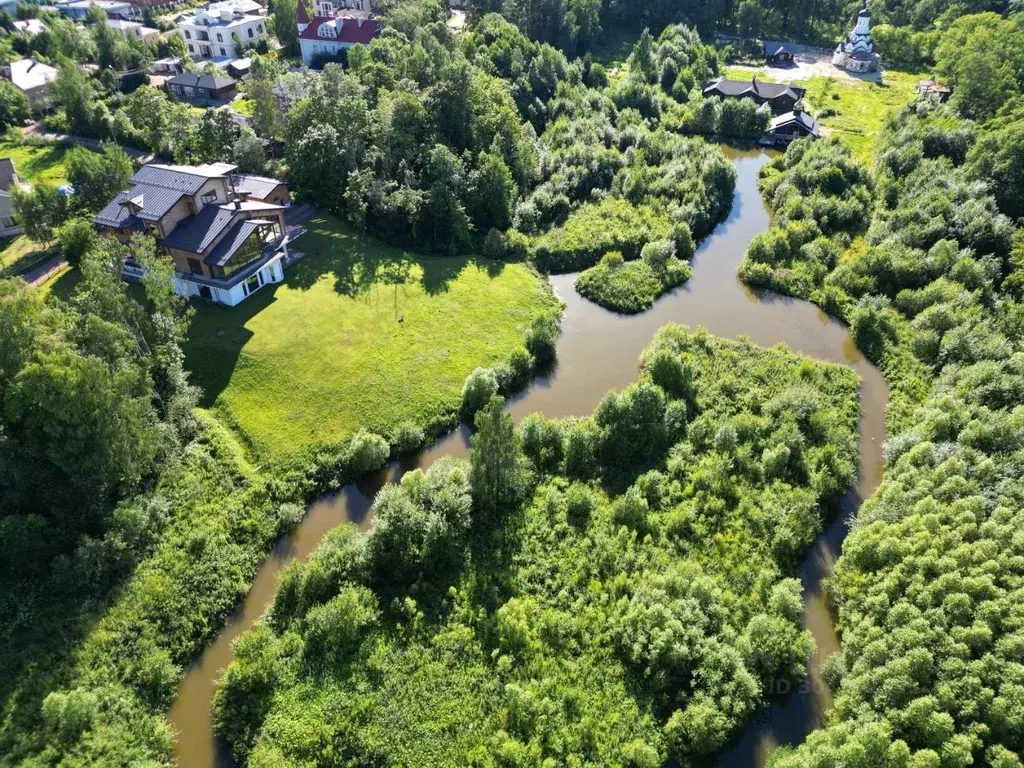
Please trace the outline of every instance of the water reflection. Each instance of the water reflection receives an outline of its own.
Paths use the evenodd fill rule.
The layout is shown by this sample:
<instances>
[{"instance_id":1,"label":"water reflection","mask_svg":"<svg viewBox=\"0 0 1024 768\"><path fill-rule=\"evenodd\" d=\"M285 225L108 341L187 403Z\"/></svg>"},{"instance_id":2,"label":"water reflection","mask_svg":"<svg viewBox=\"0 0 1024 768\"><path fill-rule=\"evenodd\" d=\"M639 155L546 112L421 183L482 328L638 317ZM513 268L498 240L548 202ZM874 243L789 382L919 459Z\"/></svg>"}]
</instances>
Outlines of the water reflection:
<instances>
[{"instance_id":1,"label":"water reflection","mask_svg":"<svg viewBox=\"0 0 1024 768\"><path fill-rule=\"evenodd\" d=\"M583 416L592 412L607 390L624 388L636 378L638 357L660 327L672 321L707 328L712 334L732 338L743 334L762 346L784 343L797 352L851 366L861 378L860 474L857 486L844 499L841 510L809 552L800 571L806 602L804 626L813 633L817 647L806 686L778 698L753 720L717 763L722 766L761 766L777 744L796 744L821 723L832 701L821 671L823 660L839 646L821 580L831 572L847 530L847 520L879 483L887 387L879 372L862 357L847 330L812 304L752 289L738 281L735 273L751 238L769 227L770 219L756 187L757 171L769 159L763 152L726 149L739 175L732 213L701 246L694 258L692 280L661 298L650 311L632 317L613 314L581 298L573 289L574 275L552 276L553 288L566 304L555 369L509 403L508 408L517 419L537 410L551 417ZM384 483L397 481L405 471L428 466L441 455L468 456L469 430L463 426L418 455L402 461L365 480L313 504L295 533L278 544L261 568L243 605L186 676L169 715L179 734L175 753L181 765L201 768L232 765L232 760L213 733L211 705L217 679L232 658L231 641L258 619L272 600L280 570L292 559L305 559L330 529L350 519L367 529L371 500Z\"/></svg>"}]
</instances>

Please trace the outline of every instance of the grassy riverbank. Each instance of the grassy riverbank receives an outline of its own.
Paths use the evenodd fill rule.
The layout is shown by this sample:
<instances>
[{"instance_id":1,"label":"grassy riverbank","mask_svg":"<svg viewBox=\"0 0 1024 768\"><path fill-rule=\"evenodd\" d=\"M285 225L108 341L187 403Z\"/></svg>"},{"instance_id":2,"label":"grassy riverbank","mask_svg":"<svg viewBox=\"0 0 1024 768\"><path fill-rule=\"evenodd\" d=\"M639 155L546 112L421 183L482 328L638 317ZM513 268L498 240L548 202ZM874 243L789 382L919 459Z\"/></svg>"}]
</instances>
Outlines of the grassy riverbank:
<instances>
[{"instance_id":1,"label":"grassy riverbank","mask_svg":"<svg viewBox=\"0 0 1024 768\"><path fill-rule=\"evenodd\" d=\"M287 270L284 284L266 287L237 307L202 306L198 309L186 350L188 368L205 393L205 405L235 428L254 457L278 458L319 442L340 439L363 427L387 432L406 422L428 425L450 419L458 410L463 381L474 368L502 362L519 346L534 317L556 311L556 302L543 278L525 264L502 264L479 259L424 256L395 249L356 232L327 215L308 223L309 232L292 246L307 255Z\"/></svg>"}]
</instances>

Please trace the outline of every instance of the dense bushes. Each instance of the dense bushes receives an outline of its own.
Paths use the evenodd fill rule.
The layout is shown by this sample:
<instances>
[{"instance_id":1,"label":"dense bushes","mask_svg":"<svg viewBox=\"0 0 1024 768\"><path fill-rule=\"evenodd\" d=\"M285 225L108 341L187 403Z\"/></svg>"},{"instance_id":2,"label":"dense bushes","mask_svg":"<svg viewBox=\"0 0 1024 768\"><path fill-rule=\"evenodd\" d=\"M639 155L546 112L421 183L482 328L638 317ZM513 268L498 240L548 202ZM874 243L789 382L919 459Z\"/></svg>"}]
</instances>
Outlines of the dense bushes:
<instances>
[{"instance_id":1,"label":"dense bushes","mask_svg":"<svg viewBox=\"0 0 1024 768\"><path fill-rule=\"evenodd\" d=\"M581 273L574 284L581 295L609 309L625 313L635 313L647 310L662 293L685 282L691 274L690 266L675 257L675 245L669 240L651 242L644 246L642 259L624 264L621 253L610 252L604 256L599 264ZM669 255L662 259L662 253Z\"/></svg>"},{"instance_id":2,"label":"dense bushes","mask_svg":"<svg viewBox=\"0 0 1024 768\"><path fill-rule=\"evenodd\" d=\"M835 570L830 590L838 608L842 650L827 661L827 676L836 691L833 719L798 749L777 753L773 768L804 768L845 765L945 766L981 764L1016 767L1024 750L1024 712L1020 705L1024 682L1024 638L1020 616L1024 485L1022 481L1024 317L1014 292L1019 266L1012 224L996 208L1005 160L988 163L970 148L977 135L994 151L985 127L967 123L949 109L921 103L890 120L879 143L878 193L866 238L816 274L809 296L849 321L859 346L881 365L892 386L885 476L876 493L862 505ZM776 283L774 265L752 248L747 260Z\"/></svg>"},{"instance_id":3,"label":"dense bushes","mask_svg":"<svg viewBox=\"0 0 1024 768\"><path fill-rule=\"evenodd\" d=\"M249 765L319 761L330 757L358 764L458 765L534 765L549 761L653 766L714 753L780 681L802 678L813 643L802 627L799 582L789 577L838 497L832 489L849 487L855 472L856 378L846 369L670 326L661 332L643 357L641 380L621 393L609 393L591 418L556 423L534 414L515 428L496 398L478 413L470 466L444 459L380 492L374 506L376 525L368 535L349 527L333 531L309 561L290 566L266 622L245 634L217 697L218 726Z\"/></svg>"}]
</instances>

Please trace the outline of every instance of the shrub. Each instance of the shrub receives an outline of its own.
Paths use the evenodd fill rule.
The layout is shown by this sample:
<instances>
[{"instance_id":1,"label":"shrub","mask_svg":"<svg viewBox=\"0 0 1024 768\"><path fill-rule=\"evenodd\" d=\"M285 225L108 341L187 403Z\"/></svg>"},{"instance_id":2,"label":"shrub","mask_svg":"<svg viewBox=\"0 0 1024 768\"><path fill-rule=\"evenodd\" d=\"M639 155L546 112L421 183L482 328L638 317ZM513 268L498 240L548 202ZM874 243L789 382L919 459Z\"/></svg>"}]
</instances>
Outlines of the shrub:
<instances>
[{"instance_id":1,"label":"shrub","mask_svg":"<svg viewBox=\"0 0 1024 768\"><path fill-rule=\"evenodd\" d=\"M86 219L76 218L65 223L58 230L58 239L62 254L70 264L75 265L79 264L83 256L98 243L98 236L92 223Z\"/></svg>"},{"instance_id":2,"label":"shrub","mask_svg":"<svg viewBox=\"0 0 1024 768\"><path fill-rule=\"evenodd\" d=\"M462 419L471 424L476 413L485 406L498 392L499 388L497 379L493 370L488 368L476 368L467 378L463 386L461 413Z\"/></svg>"},{"instance_id":3,"label":"shrub","mask_svg":"<svg viewBox=\"0 0 1024 768\"><path fill-rule=\"evenodd\" d=\"M284 503L278 507L277 513L279 532L285 533L295 529L301 521L305 513L304 508L298 504L290 503Z\"/></svg>"},{"instance_id":4,"label":"shrub","mask_svg":"<svg viewBox=\"0 0 1024 768\"><path fill-rule=\"evenodd\" d=\"M401 425L396 429L392 442L395 453L400 456L406 456L416 453L424 444L426 440L425 434L422 428L412 422L408 422Z\"/></svg>"},{"instance_id":5,"label":"shrub","mask_svg":"<svg viewBox=\"0 0 1024 768\"><path fill-rule=\"evenodd\" d=\"M380 469L386 462L390 454L390 447L387 441L381 436L366 430L361 430L352 437L348 447L346 458L350 472L360 475Z\"/></svg>"},{"instance_id":6,"label":"shrub","mask_svg":"<svg viewBox=\"0 0 1024 768\"><path fill-rule=\"evenodd\" d=\"M669 263L675 256L675 245L673 240L667 239L662 239L645 244L641 252L641 257L655 274L660 274L665 271Z\"/></svg>"},{"instance_id":7,"label":"shrub","mask_svg":"<svg viewBox=\"0 0 1024 768\"><path fill-rule=\"evenodd\" d=\"M579 528L585 528L596 505L590 489L584 484L576 482L569 486L565 493L566 513L568 521L573 525Z\"/></svg>"},{"instance_id":8,"label":"shrub","mask_svg":"<svg viewBox=\"0 0 1024 768\"><path fill-rule=\"evenodd\" d=\"M548 368L555 362L557 345L558 329L558 317L541 317L534 321L526 336L526 349L533 358L538 370L544 370Z\"/></svg>"}]
</instances>

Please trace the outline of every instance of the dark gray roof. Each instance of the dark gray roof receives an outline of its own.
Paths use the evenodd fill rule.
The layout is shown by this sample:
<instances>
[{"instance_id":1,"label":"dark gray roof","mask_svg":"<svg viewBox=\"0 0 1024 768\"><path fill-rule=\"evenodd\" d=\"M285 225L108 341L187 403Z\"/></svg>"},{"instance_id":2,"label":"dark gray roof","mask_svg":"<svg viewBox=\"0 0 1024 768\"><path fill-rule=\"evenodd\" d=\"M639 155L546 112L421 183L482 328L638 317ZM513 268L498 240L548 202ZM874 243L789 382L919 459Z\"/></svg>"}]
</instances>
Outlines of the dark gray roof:
<instances>
[{"instance_id":1,"label":"dark gray roof","mask_svg":"<svg viewBox=\"0 0 1024 768\"><path fill-rule=\"evenodd\" d=\"M801 100L806 89L782 83L768 83L756 79L739 81L722 78L717 81L707 84L703 90L704 95L716 95L737 97L747 95L756 95L769 100L777 98L783 95L788 95L795 100Z\"/></svg>"},{"instance_id":2,"label":"dark gray roof","mask_svg":"<svg viewBox=\"0 0 1024 768\"><path fill-rule=\"evenodd\" d=\"M219 77L211 75L191 73L186 72L170 78L167 82L174 85L203 88L209 90L218 90L235 85L235 81L230 78Z\"/></svg>"},{"instance_id":3,"label":"dark gray roof","mask_svg":"<svg viewBox=\"0 0 1024 768\"><path fill-rule=\"evenodd\" d=\"M235 189L238 193L244 194L260 200L265 199L278 186L283 183L276 179L254 175L246 174L234 174L232 177L232 182Z\"/></svg>"},{"instance_id":4,"label":"dark gray roof","mask_svg":"<svg viewBox=\"0 0 1024 768\"><path fill-rule=\"evenodd\" d=\"M794 111L778 116L771 121L771 130L775 130L791 124L795 124L799 125L815 136L819 135L819 125L818 120L806 112L802 111Z\"/></svg>"},{"instance_id":5,"label":"dark gray roof","mask_svg":"<svg viewBox=\"0 0 1024 768\"><path fill-rule=\"evenodd\" d=\"M764 49L765 55L776 55L782 51L791 52L785 43L773 41L766 41L764 44Z\"/></svg>"},{"instance_id":6,"label":"dark gray roof","mask_svg":"<svg viewBox=\"0 0 1024 768\"><path fill-rule=\"evenodd\" d=\"M180 222L172 232L159 242L164 246L194 253L202 253L230 223L234 215L233 208L229 206L207 205L199 213Z\"/></svg>"},{"instance_id":7,"label":"dark gray roof","mask_svg":"<svg viewBox=\"0 0 1024 768\"><path fill-rule=\"evenodd\" d=\"M261 223L268 223L263 220L241 220L234 225L211 252L209 256L204 259L205 263L209 265L223 266L246 240L256 231Z\"/></svg>"},{"instance_id":8,"label":"dark gray roof","mask_svg":"<svg viewBox=\"0 0 1024 768\"><path fill-rule=\"evenodd\" d=\"M207 176L200 174L186 172L158 164L143 165L130 181L134 185L144 185L152 187L160 187L191 195L196 194L208 180Z\"/></svg>"},{"instance_id":9,"label":"dark gray roof","mask_svg":"<svg viewBox=\"0 0 1024 768\"><path fill-rule=\"evenodd\" d=\"M9 158L0 158L0 191L8 192L13 185L18 181L17 171L13 160Z\"/></svg>"},{"instance_id":10,"label":"dark gray roof","mask_svg":"<svg viewBox=\"0 0 1024 768\"><path fill-rule=\"evenodd\" d=\"M136 184L128 191L126 199L134 202L142 209L135 214L143 221L158 221L184 196L183 192L162 187L143 184Z\"/></svg>"},{"instance_id":11,"label":"dark gray roof","mask_svg":"<svg viewBox=\"0 0 1024 768\"><path fill-rule=\"evenodd\" d=\"M124 204L129 197L129 192L121 192L94 217L94 223L111 227L117 229L141 229L143 226L141 222Z\"/></svg>"}]
</instances>

